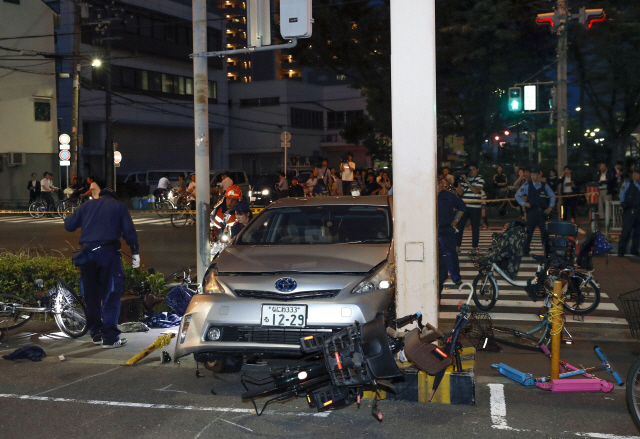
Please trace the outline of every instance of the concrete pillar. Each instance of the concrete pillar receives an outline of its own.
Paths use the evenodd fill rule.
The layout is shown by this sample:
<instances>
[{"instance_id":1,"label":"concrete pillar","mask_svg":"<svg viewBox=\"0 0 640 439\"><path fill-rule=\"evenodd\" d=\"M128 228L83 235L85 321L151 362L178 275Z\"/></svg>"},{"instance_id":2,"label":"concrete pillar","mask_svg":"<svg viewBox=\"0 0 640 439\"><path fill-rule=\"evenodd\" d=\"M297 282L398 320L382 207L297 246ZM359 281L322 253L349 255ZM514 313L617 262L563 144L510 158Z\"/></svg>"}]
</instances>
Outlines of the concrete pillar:
<instances>
[{"instance_id":1,"label":"concrete pillar","mask_svg":"<svg viewBox=\"0 0 640 439\"><path fill-rule=\"evenodd\" d=\"M437 324L438 308L437 276L438 272L436 202L437 160L435 44L435 0L391 0L391 77L392 92L394 235L397 282L397 314L401 316L421 311L426 321Z\"/></svg>"}]
</instances>

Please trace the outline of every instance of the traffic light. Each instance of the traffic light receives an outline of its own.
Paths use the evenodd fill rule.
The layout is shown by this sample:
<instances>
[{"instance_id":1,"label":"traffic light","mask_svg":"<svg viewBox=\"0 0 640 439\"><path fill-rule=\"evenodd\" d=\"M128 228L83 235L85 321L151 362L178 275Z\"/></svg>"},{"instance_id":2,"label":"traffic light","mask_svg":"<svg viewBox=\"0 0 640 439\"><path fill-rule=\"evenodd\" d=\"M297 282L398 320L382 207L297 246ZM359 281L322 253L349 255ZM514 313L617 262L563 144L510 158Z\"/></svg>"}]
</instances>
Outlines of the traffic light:
<instances>
[{"instance_id":1,"label":"traffic light","mask_svg":"<svg viewBox=\"0 0 640 439\"><path fill-rule=\"evenodd\" d=\"M589 30L594 22L604 22L606 19L606 15L603 9L585 9L584 7L579 10L579 23L586 27Z\"/></svg>"},{"instance_id":2,"label":"traffic light","mask_svg":"<svg viewBox=\"0 0 640 439\"><path fill-rule=\"evenodd\" d=\"M522 111L522 91L520 87L511 87L508 92L509 100L508 104L509 106L509 110L513 112Z\"/></svg>"},{"instance_id":3,"label":"traffic light","mask_svg":"<svg viewBox=\"0 0 640 439\"><path fill-rule=\"evenodd\" d=\"M561 17L559 11L555 11L551 13L538 14L536 20L537 24L542 25L549 25L552 27L559 25Z\"/></svg>"}]
</instances>

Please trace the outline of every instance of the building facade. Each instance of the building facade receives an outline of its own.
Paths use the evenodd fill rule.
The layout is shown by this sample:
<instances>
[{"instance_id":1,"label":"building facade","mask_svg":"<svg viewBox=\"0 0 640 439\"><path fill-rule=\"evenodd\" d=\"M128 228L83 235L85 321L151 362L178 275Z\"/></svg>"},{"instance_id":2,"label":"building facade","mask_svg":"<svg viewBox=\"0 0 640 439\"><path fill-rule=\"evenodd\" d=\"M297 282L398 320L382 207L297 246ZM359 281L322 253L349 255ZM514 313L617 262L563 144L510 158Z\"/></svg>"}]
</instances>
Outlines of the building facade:
<instances>
[{"instance_id":1,"label":"building facade","mask_svg":"<svg viewBox=\"0 0 640 439\"><path fill-rule=\"evenodd\" d=\"M54 28L58 18L57 14L41 0L5 0L0 3L0 34L13 37L0 41L0 134L0 202L3 207L25 206L29 199L27 185L32 173L36 173L38 180L43 179L43 173L47 171L54 174L56 185L60 185L58 163L58 143Z\"/></svg>"}]
</instances>

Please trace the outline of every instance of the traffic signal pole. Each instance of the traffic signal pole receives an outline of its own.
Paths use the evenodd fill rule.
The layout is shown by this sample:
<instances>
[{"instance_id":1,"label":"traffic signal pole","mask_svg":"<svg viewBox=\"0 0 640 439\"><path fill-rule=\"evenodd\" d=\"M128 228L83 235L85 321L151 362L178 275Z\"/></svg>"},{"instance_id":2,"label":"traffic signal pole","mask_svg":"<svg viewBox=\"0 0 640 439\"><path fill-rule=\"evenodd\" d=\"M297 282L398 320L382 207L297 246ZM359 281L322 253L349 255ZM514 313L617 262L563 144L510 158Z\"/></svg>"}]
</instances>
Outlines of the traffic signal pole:
<instances>
[{"instance_id":1,"label":"traffic signal pole","mask_svg":"<svg viewBox=\"0 0 640 439\"><path fill-rule=\"evenodd\" d=\"M209 222L207 215L210 195L209 174L209 166L210 162L209 149L208 90L208 58L203 56L193 56L194 91L194 114L195 156L196 190L196 218L197 282L202 285L204 274L210 263ZM193 53L207 53L207 19L206 0L192 0L193 37Z\"/></svg>"}]
</instances>

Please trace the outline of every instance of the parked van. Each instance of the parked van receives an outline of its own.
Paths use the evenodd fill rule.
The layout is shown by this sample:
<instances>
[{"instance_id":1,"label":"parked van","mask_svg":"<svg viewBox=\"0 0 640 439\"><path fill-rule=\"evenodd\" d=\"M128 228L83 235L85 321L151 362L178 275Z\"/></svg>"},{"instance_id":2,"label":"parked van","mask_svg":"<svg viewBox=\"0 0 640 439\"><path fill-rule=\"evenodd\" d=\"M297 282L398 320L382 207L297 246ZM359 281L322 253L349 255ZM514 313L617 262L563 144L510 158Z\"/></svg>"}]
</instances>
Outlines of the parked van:
<instances>
[{"instance_id":1,"label":"parked van","mask_svg":"<svg viewBox=\"0 0 640 439\"><path fill-rule=\"evenodd\" d=\"M139 172L131 173L125 178L124 183L127 187L132 187L136 186L145 188L145 193L140 195L144 195L153 194L157 187L159 181L166 173L172 186L176 188L178 181L178 176L183 175L188 186L189 180L189 176L194 172L187 170L150 170L145 172L141 171Z\"/></svg>"},{"instance_id":2,"label":"parked van","mask_svg":"<svg viewBox=\"0 0 640 439\"><path fill-rule=\"evenodd\" d=\"M212 191L212 198L215 200L222 196L216 189L220 187L216 185L222 181L222 174L225 173L232 179L234 185L239 186L245 199L249 202L250 197L249 192L251 188L249 179L247 175L244 171L236 170L218 170L216 171L210 171L210 183Z\"/></svg>"}]
</instances>

